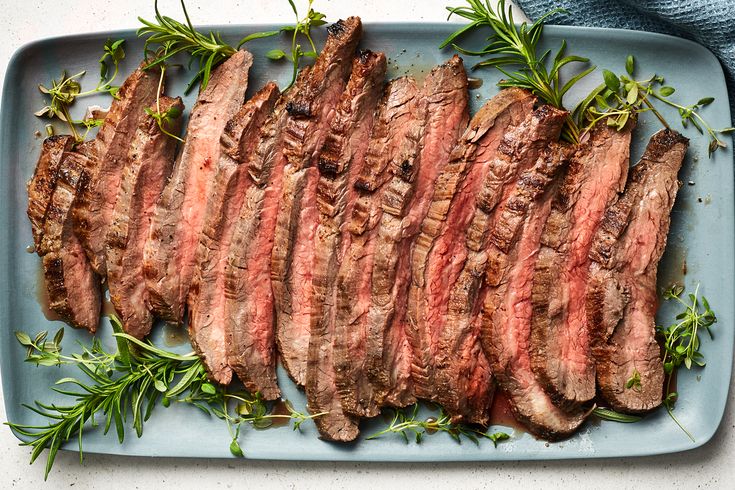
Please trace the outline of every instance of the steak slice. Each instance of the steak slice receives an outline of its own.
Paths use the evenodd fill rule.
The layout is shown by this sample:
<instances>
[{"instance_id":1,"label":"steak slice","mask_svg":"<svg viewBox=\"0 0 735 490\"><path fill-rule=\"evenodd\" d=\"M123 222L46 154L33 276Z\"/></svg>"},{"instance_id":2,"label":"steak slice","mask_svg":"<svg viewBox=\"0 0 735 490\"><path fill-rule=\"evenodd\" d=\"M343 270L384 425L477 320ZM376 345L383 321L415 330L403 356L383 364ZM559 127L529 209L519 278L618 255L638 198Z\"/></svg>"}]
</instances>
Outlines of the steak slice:
<instances>
[{"instance_id":1,"label":"steak slice","mask_svg":"<svg viewBox=\"0 0 735 490\"><path fill-rule=\"evenodd\" d=\"M485 297L480 319L482 343L489 360L492 372L499 386L506 393L513 415L534 434L549 440L557 440L572 434L584 420L586 414L578 408L568 412L555 405L535 376L531 367L528 346L531 328L531 301L534 266L538 253L544 224L551 210L551 203L559 186L547 184L551 175L565 157L564 149L551 149L542 156L534 169L521 179L526 185L525 199L521 197L523 191L516 196L523 204L514 210L508 205L510 230L515 239L511 242L501 239L490 248L494 255L487 270L488 291ZM503 248L497 247L497 243L502 244Z\"/></svg>"},{"instance_id":2,"label":"steak slice","mask_svg":"<svg viewBox=\"0 0 735 490\"><path fill-rule=\"evenodd\" d=\"M521 123L531 111L536 98L528 92L520 89L505 89L483 106L473 118L468 127L451 153L448 164L438 177L431 203L412 251L411 260L412 281L409 291L407 314L407 334L412 350L411 377L416 398L430 399L433 394L433 360L436 354L440 329L446 313L450 289L458 277L462 264L461 259L465 251L464 236L475 209L475 199L488 172L504 133L511 127Z\"/></svg>"},{"instance_id":3,"label":"steak slice","mask_svg":"<svg viewBox=\"0 0 735 490\"><path fill-rule=\"evenodd\" d=\"M39 249L43 236L44 223L49 205L56 185L57 175L63 159L72 149L75 138L65 135L47 137L43 142L41 152L32 177L27 186L28 198L27 214L31 223L35 249Z\"/></svg>"},{"instance_id":4,"label":"steak slice","mask_svg":"<svg viewBox=\"0 0 735 490\"><path fill-rule=\"evenodd\" d=\"M279 393L275 380L276 355L275 350L274 304L270 273L271 255L279 202L281 198L282 180L285 161L282 151L282 127L287 117L286 106L295 96L301 84L299 80L293 87L279 98L273 111L261 127L256 146L246 162L242 163L252 181L246 188L240 211L233 228L225 269L225 311L226 336L233 335L226 343L229 350L236 347L239 351L227 350L229 363L239 371L242 363L244 382L246 364L259 366L263 370L253 374L263 386L268 386L267 380L271 380L271 389L263 391L263 396L277 398ZM308 74L308 67L299 74L300 80Z\"/></svg>"},{"instance_id":5,"label":"steak slice","mask_svg":"<svg viewBox=\"0 0 735 490\"><path fill-rule=\"evenodd\" d=\"M258 142L261 127L270 114L280 93L276 83L270 82L247 102L227 124L221 137L221 150L207 207L197 253L197 264L189 295L189 334L192 345L203 360L211 377L220 384L230 384L233 367L250 392L262 391L268 400L280 394L274 379L259 373L252 351L252 341L248 334L250 326L246 324L228 324L225 312L225 275L232 234L241 209L246 190L252 183L245 164Z\"/></svg>"},{"instance_id":6,"label":"steak slice","mask_svg":"<svg viewBox=\"0 0 735 490\"><path fill-rule=\"evenodd\" d=\"M371 305L368 318L367 372L376 389L378 403L401 407L415 402L410 383L411 351L406 332L406 311L408 290L411 280L411 247L430 205L437 177L447 164L460 135L467 127L469 98L466 72L461 59L456 55L447 62L433 69L426 78L418 103L415 126L409 131L399 154L395 155L391 163L392 178L387 184L382 201L383 214L379 225L372 279Z\"/></svg>"},{"instance_id":7,"label":"steak slice","mask_svg":"<svg viewBox=\"0 0 735 490\"><path fill-rule=\"evenodd\" d=\"M125 81L121 86L94 141L96 163L95 173L89 181L81 190L74 206L74 230L84 247L95 271L101 276L106 276L106 246L107 232L111 222L123 170L129 163L129 150L137 129L146 116L145 109L155 104L156 98L159 93L159 82L160 70L156 68L148 70L143 69L148 62L144 61Z\"/></svg>"},{"instance_id":8,"label":"steak slice","mask_svg":"<svg viewBox=\"0 0 735 490\"><path fill-rule=\"evenodd\" d=\"M207 201L210 195L214 173L220 154L220 138L226 124L242 106L248 82L248 72L253 60L251 54L245 51L238 51L213 71L207 87L199 95L188 122L186 140L175 163L173 173L164 190L154 212L149 238L144 252L144 272L149 293L149 304L154 314L168 321L182 322L186 299L194 272L199 238L203 227Z\"/></svg>"},{"instance_id":9,"label":"steak slice","mask_svg":"<svg viewBox=\"0 0 735 490\"><path fill-rule=\"evenodd\" d=\"M603 397L615 410L631 413L642 413L658 407L662 403L664 375L660 349L655 337L655 314L657 307L656 285L657 267L665 248L670 222L670 213L680 185L677 176L688 147L688 140L675 131L663 129L652 137L639 163L631 169L625 191L621 199L607 210L590 251L591 265L586 297L587 317L596 365L598 386ZM630 387L626 386L637 372L641 383Z\"/></svg>"},{"instance_id":10,"label":"steak slice","mask_svg":"<svg viewBox=\"0 0 735 490\"><path fill-rule=\"evenodd\" d=\"M122 171L119 187L111 222L108 228L106 253L107 279L111 302L120 318L125 332L140 339L148 335L152 326L152 316L147 304L148 295L143 274L143 253L149 232L151 218L157 202L170 174L177 147L177 140L163 132L154 118L150 116L142 119L129 147L128 163ZM176 135L180 133L182 120L180 116L184 107L180 98L163 97L150 109L179 116L171 117L165 128L168 133Z\"/></svg>"},{"instance_id":11,"label":"steak slice","mask_svg":"<svg viewBox=\"0 0 735 490\"><path fill-rule=\"evenodd\" d=\"M296 340L309 336L315 235L319 216L316 204L317 184L319 173L316 162L351 70L351 62L362 32L362 24L357 16L329 25L327 41L309 74L303 78L298 94L286 106L288 116L282 129L284 133L283 150L287 163L284 171L282 196L278 216L272 254L272 283L275 297L277 341L285 368L297 384L304 385L308 351Z\"/></svg>"},{"instance_id":12,"label":"steak slice","mask_svg":"<svg viewBox=\"0 0 735 490\"><path fill-rule=\"evenodd\" d=\"M368 310L371 302L371 281L378 227L383 211L381 206L385 184L390 178L390 162L397 155L415 114L414 108L420 92L414 79L405 77L389 82L378 107L363 167L353 186L354 190L351 214L345 218L343 229L345 247L336 280L336 295L334 327L333 333L335 382L339 391L342 407L347 413L374 416L380 411L366 369L366 356ZM328 405L334 389L324 380L324 405ZM309 346L319 346L316 342Z\"/></svg>"},{"instance_id":13,"label":"steak slice","mask_svg":"<svg viewBox=\"0 0 735 490\"><path fill-rule=\"evenodd\" d=\"M86 254L73 229L72 209L79 190L86 184L94 170L94 143L90 141L82 144L63 158L57 172L55 187L47 210L41 243L36 252L43 258L44 275L49 296L49 307L75 328L83 328L94 334L99 323L101 303L100 280L93 270Z\"/></svg>"},{"instance_id":14,"label":"steak slice","mask_svg":"<svg viewBox=\"0 0 735 490\"><path fill-rule=\"evenodd\" d=\"M547 164L540 156L545 148L558 139L568 113L544 104L531 113L522 123L504 135L477 197L475 210L464 237L465 249L453 260L464 262L455 283L451 286L446 314L438 338L435 362L435 382L434 399L442 404L454 420L487 425L494 387L488 361L483 355L479 337L479 314L488 290L483 281L486 271L494 271L498 266L497 248L506 253L518 242L518 228L524 217L524 211L543 188L558 165ZM488 274L488 285L497 284L492 274Z\"/></svg>"},{"instance_id":15,"label":"steak slice","mask_svg":"<svg viewBox=\"0 0 735 490\"><path fill-rule=\"evenodd\" d=\"M533 370L556 404L567 408L590 401L595 395L595 372L586 325L584 299L589 267L589 250L596 231L607 207L623 189L629 166L629 151L633 122L620 131L603 124L594 129L587 140L577 149L561 188L552 205L552 210L545 226L533 281L533 311L530 350Z\"/></svg>"},{"instance_id":16,"label":"steak slice","mask_svg":"<svg viewBox=\"0 0 735 490\"><path fill-rule=\"evenodd\" d=\"M383 82L387 67L385 54L363 51L353 60L351 76L340 101L319 155L318 166L320 173L317 185L317 206L319 213L319 222L315 234L310 333L333 339L333 365L337 397L342 401L342 408L348 413L357 414L357 400L355 386L364 380L364 374L350 371L352 350L356 348L334 339L337 288L336 282L339 266L351 242L352 235L347 231L345 224L352 212L357 191L352 185L363 168L374 122L375 111L382 94Z\"/></svg>"}]
</instances>

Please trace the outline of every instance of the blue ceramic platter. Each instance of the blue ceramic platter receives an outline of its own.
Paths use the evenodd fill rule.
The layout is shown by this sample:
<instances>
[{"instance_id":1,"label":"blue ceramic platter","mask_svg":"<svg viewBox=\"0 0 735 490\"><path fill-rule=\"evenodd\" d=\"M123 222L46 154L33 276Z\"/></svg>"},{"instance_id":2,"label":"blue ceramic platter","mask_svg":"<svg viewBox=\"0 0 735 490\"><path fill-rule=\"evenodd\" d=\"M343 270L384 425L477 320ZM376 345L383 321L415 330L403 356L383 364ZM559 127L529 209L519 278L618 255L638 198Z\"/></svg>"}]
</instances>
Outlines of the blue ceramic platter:
<instances>
[{"instance_id":1,"label":"blue ceramic platter","mask_svg":"<svg viewBox=\"0 0 735 490\"><path fill-rule=\"evenodd\" d=\"M394 435L342 445L320 441L312 422L305 423L300 433L284 427L258 431L246 428L239 439L248 459L387 461L463 461L629 457L687 450L706 443L718 428L724 411L730 380L733 350L733 181L733 156L731 146L708 159L707 140L691 128L683 131L693 141L679 179L685 182L677 198L666 255L660 267L659 288L680 280L692 291L698 282L718 315L714 340L704 339L702 349L707 361L707 368L679 373L678 388L681 397L675 413L696 439L693 443L661 409L636 425L588 421L574 437L560 443L547 443L524 432L499 426L490 429L513 432L513 438L495 448L489 441L476 445L466 440L459 445L444 433L425 438L419 446ZM143 43L130 30L41 40L21 48L10 61L6 76L0 116L0 323L0 362L7 417L15 423L39 423L39 418L22 407L22 403L62 401L49 390L57 378L78 375L74 368L39 368L23 362L24 351L15 340L13 331L54 331L64 324L46 319L39 298L42 289L39 257L25 250L32 243L30 223L26 217L26 183L32 173L40 149L45 122L32 115L46 103L36 87L58 76L62 68L71 73L88 70L82 86L95 86L102 45L107 38L125 38L127 55L121 67L123 76L129 74L141 59ZM549 26L544 32L544 45L555 49L566 38L571 53L589 57L596 65L622 74L627 54L636 54L639 77L657 73L678 90L673 99L688 104L710 95L717 100L702 112L715 129L731 125L728 99L723 71L714 55L696 43L672 37L642 32ZM114 436L91 430L85 433L85 452L152 456L231 457L226 424L187 406L157 407L140 440L130 427L123 445ZM436 47L456 26L449 24L367 24L362 47L385 52L389 58L389 78L407 74L420 78L434 65L446 60L453 53ZM256 41L248 45L256 60L251 72L251 93L273 78L283 87L289 82L289 65L267 60L263 55L277 43L288 46L287 39ZM482 69L471 74L485 82L471 93L473 112L497 91L498 72ZM661 128L653 116L644 115L635 132L632 155L635 162L651 134ZM251 32L275 29L273 25L215 26L231 44ZM565 101L569 108L601 81L600 69L576 86ZM279 379L285 396L298 409L305 410L305 397L279 369ZM191 74L182 68L170 70L168 94L181 95ZM151 338L160 346L172 346L171 332L159 325ZM74 349L74 340L90 341L88 334L67 328L66 351ZM363 434L371 434L386 426L386 419L379 417L362 425ZM88 104L108 105L110 101L103 97L81 100L74 108L78 117ZM98 336L112 350L111 330L106 319ZM672 310L663 304L658 322L668 324L672 319ZM680 130L676 112L663 107L662 114ZM480 47L482 38L466 39L466 46ZM188 109L194 104L193 94L184 98ZM189 345L176 345L176 351L189 351Z\"/></svg>"}]
</instances>

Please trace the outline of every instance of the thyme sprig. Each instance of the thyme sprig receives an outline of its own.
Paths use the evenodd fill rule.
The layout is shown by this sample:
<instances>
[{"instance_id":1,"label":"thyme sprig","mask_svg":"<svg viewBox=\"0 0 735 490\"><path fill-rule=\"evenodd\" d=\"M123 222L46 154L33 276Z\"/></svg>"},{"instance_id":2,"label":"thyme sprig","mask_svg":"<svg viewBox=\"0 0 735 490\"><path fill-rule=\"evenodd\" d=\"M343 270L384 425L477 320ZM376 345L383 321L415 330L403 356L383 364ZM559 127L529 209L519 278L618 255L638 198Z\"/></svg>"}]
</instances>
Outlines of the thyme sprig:
<instances>
[{"instance_id":1,"label":"thyme sprig","mask_svg":"<svg viewBox=\"0 0 735 490\"><path fill-rule=\"evenodd\" d=\"M618 75L608 70L603 70L604 82L591 92L574 110L574 116L577 126L586 130L603 120L610 126L614 126L619 130L623 128L632 115L651 111L665 127L669 128L669 124L656 108L652 101L657 101L674 108L678 111L682 126L686 128L690 123L702 134L706 133L709 138L708 153L710 157L717 149L726 147L725 143L719 136L735 131L733 127L714 130L700 114L701 109L715 101L713 97L705 97L690 105L683 105L673 101L670 97L675 93L675 88L665 85L665 78L655 74L645 79L635 79L636 62L633 56L629 55L626 60L626 74Z\"/></svg>"},{"instance_id":2,"label":"thyme sprig","mask_svg":"<svg viewBox=\"0 0 735 490\"><path fill-rule=\"evenodd\" d=\"M454 7L446 7L451 16L456 15L466 19L471 22L453 33L440 44L441 48L451 45L454 49L465 55L487 57L472 68L495 67L507 78L499 82L499 87L519 87L529 90L546 103L562 109L564 96L576 83L594 70L595 66L590 66L573 76L564 84L561 80L561 68L572 63L588 63L588 58L566 54L566 44L564 40L551 61L551 68L546 67L551 55L551 49L541 53L538 46L546 18L562 10L555 9L542 16L530 26L525 22L519 25L515 24L511 7L507 6L505 0L499 0L495 9L491 8L489 0L467 0L468 6ZM489 44L479 51L474 51L462 48L455 43L457 39L469 32L482 27L489 27L493 34L488 38ZM563 131L564 138L575 144L579 141L580 131L573 119L569 116ZM518 67L515 71L508 67Z\"/></svg>"},{"instance_id":3,"label":"thyme sprig","mask_svg":"<svg viewBox=\"0 0 735 490\"><path fill-rule=\"evenodd\" d=\"M317 57L317 51L313 40L311 36L311 28L321 26L326 24L325 15L312 9L313 0L309 0L307 13L303 18L299 15L298 10L293 0L288 0L296 18L296 24L292 26L286 26L277 31L265 34L277 34L281 32L291 32L291 51L289 55L280 49L274 49L269 51L266 55L269 59L274 60L287 59L293 64L292 77L287 89L291 87L296 79L302 58L307 57L313 59ZM304 36L309 44L308 51L304 51L302 45L298 43L298 35Z\"/></svg>"},{"instance_id":4,"label":"thyme sprig","mask_svg":"<svg viewBox=\"0 0 735 490\"><path fill-rule=\"evenodd\" d=\"M70 107L77 99L99 93L107 93L116 98L119 86L112 85L119 73L119 63L125 58L124 39L114 40L108 39L103 48L103 56L99 59L100 71L100 78L95 88L83 92L80 80L87 72L83 71L69 76L66 71L62 71L60 77L51 81L50 87L40 84L39 91L50 98L49 104L34 113L37 117L46 117L50 119L57 119L67 124L73 137L78 142L83 141L88 133L92 128L101 124L101 120L95 119L87 119L77 120L73 119L70 113ZM77 126L84 126L86 130L83 136L78 133ZM112 67L112 74L110 75L110 63Z\"/></svg>"},{"instance_id":5,"label":"thyme sprig","mask_svg":"<svg viewBox=\"0 0 735 490\"><path fill-rule=\"evenodd\" d=\"M714 339L711 327L718 321L705 296L699 297L699 284L695 289L694 293L687 294L688 302L683 298L685 289L679 285L675 285L665 291L663 299L676 301L685 309L676 316L676 321L668 326L657 326L657 330L663 339L663 347L664 351L663 364L666 378L664 406L670 416L674 421L688 436L694 442L694 437L680 422L674 414L675 405L678 398L678 393L671 390L672 380L675 374L675 370L684 365L688 370L695 366L704 367L706 363L703 355L700 351L701 342L700 337L702 330L706 331L710 339Z\"/></svg>"},{"instance_id":6,"label":"thyme sprig","mask_svg":"<svg viewBox=\"0 0 735 490\"><path fill-rule=\"evenodd\" d=\"M414 403L413 407L394 410L394 416L388 427L367 437L367 440L375 439L387 434L400 434L404 439L409 444L409 434L413 434L416 443L421 443L425 436L439 432L448 433L454 440L461 442L462 435L478 445L480 437L491 440L496 448L499 442L509 439L510 435L504 432L488 433L470 426L452 423L450 416L441 409L436 417L431 417L424 419L419 419L419 405Z\"/></svg>"},{"instance_id":7,"label":"thyme sprig","mask_svg":"<svg viewBox=\"0 0 735 490\"><path fill-rule=\"evenodd\" d=\"M178 107L172 106L161 112L160 99L167 66L165 63L160 65L160 70L159 81L156 98L156 102L155 111L150 108L145 108L145 113L154 119L162 133L182 143L185 141L182 138L170 132L168 129L176 119L181 116L181 111Z\"/></svg>"},{"instance_id":8,"label":"thyme sprig","mask_svg":"<svg viewBox=\"0 0 735 490\"><path fill-rule=\"evenodd\" d=\"M22 332L17 332L16 337L20 344L27 349L26 361L41 366L75 365L88 380L69 377L61 378L52 389L56 392L74 399L70 404L43 403L38 401L25 407L48 420L47 424L34 425L7 423L15 432L29 439L21 444L32 447L31 464L38 458L44 449L49 448L44 475L47 479L57 453L63 444L73 439L77 440L81 462L83 458L83 435L85 430L103 426L103 433L107 434L114 426L120 444L124 441L126 423L130 415L137 436L142 437L144 425L158 404L168 407L173 402L191 405L226 422L231 438L230 451L237 456L244 455L238 441L242 424L264 427L277 418L291 418L295 431L305 421L321 415L306 415L295 410L287 403L289 414L272 414L267 404L257 393L253 395L242 390L232 391L210 382L201 359L193 353L181 355L169 352L125 334L118 319L110 316L117 345L117 352L107 352L96 337L88 347L80 343L81 352L68 355L62 353L63 329L59 330L52 339L48 339L48 332L42 332L33 338Z\"/></svg>"}]
</instances>

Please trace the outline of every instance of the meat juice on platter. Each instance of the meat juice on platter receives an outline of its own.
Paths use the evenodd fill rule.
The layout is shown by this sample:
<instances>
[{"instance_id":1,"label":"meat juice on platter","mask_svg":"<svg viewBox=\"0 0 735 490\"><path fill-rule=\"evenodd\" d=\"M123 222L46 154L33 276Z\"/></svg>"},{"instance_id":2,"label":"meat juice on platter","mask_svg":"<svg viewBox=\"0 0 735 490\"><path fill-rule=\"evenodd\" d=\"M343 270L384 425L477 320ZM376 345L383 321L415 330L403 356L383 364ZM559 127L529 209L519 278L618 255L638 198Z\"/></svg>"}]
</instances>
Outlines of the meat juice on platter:
<instances>
[{"instance_id":1,"label":"meat juice on platter","mask_svg":"<svg viewBox=\"0 0 735 490\"><path fill-rule=\"evenodd\" d=\"M561 140L562 127L569 114L516 87L502 90L469 119L469 90L482 86L482 79L469 79L458 55L418 76L385 81L386 55L358 49L363 25L357 16L330 25L324 50L284 94L272 83L245 101L252 56L242 49L214 69L194 108L178 151L168 132L179 133L180 120L164 130L144 109L162 103L182 109L181 100L163 96L165 74L136 70L123 85L95 140L74 146L68 139L48 138L29 187L28 213L51 294L49 310L73 325L95 332L102 304L104 279L112 286L112 302L128 335L147 337L155 318L166 320L164 343L173 346L183 342L183 326L213 381L226 385L237 377L249 390L275 402L274 415L289 415L274 374L279 357L291 378L304 387L321 439L347 442L358 438L360 418L377 416L383 407L401 408L420 400L441 404L455 423L510 426L553 441L575 433L597 400L626 413L646 413L663 403L663 370L655 338L656 276L678 279L672 271L657 270L669 229L669 215L680 184L676 178L689 142L671 129L655 134L639 164L630 169L629 149L635 118L619 131L601 122L579 146ZM623 387L635 368L647 388L632 394ZM647 247L646 259L635 258L634 244Z\"/></svg>"}]
</instances>

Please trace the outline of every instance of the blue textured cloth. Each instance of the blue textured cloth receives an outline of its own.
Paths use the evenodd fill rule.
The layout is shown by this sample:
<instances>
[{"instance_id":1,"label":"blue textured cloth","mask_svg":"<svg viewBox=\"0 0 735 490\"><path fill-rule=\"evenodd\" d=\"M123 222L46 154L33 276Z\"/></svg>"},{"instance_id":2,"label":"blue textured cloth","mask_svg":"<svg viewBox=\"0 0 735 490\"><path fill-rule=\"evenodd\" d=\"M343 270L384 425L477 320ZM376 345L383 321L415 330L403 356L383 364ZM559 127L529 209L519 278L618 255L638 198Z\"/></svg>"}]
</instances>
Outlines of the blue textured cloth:
<instances>
[{"instance_id":1,"label":"blue textured cloth","mask_svg":"<svg viewBox=\"0 0 735 490\"><path fill-rule=\"evenodd\" d=\"M731 114L735 121L735 1L731 0L515 0L516 4L523 10L530 19L535 20L545 13L556 8L562 8L567 12L554 14L546 23L554 24L620 28L665 33L693 40L707 47L719 58L725 72L730 98Z\"/></svg>"}]
</instances>

